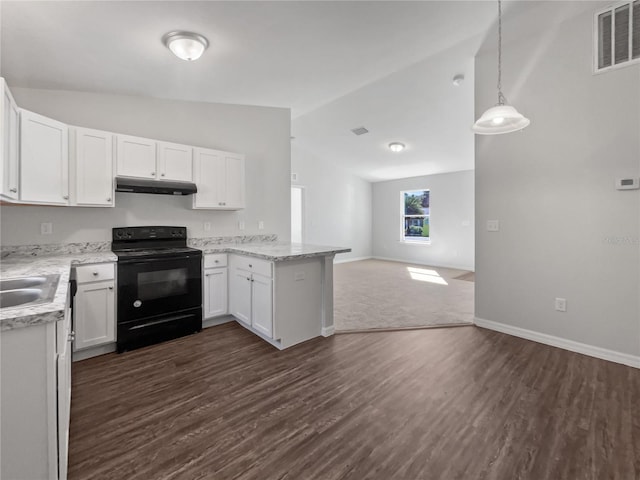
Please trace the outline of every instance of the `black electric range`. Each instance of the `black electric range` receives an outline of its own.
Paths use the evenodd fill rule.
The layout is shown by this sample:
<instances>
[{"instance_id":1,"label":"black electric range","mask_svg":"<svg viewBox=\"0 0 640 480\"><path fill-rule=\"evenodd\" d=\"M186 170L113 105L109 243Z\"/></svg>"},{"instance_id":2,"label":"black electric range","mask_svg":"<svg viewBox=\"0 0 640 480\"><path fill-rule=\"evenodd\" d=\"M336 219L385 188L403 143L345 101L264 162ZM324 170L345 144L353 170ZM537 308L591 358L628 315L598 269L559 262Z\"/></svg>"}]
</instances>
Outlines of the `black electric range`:
<instances>
[{"instance_id":1,"label":"black electric range","mask_svg":"<svg viewBox=\"0 0 640 480\"><path fill-rule=\"evenodd\" d=\"M112 232L112 251L118 256L117 269L117 350L121 352L200 331L202 327L202 251L187 246L187 227L150 226L114 228Z\"/></svg>"}]
</instances>

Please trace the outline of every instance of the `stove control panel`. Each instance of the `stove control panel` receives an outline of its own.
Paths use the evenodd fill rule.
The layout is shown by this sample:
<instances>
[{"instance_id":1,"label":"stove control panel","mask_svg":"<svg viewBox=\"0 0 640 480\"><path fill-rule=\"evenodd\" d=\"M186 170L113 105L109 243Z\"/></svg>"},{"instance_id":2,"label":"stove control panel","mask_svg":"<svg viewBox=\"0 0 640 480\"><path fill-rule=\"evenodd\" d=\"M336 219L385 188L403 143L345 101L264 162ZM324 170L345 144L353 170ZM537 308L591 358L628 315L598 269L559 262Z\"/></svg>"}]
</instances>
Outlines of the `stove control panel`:
<instances>
[{"instance_id":1,"label":"stove control panel","mask_svg":"<svg viewBox=\"0 0 640 480\"><path fill-rule=\"evenodd\" d=\"M113 228L112 233L112 237L113 241L142 240L152 240L156 239L160 240L181 239L187 239L187 231L186 227L148 226L150 227L125 227Z\"/></svg>"}]
</instances>

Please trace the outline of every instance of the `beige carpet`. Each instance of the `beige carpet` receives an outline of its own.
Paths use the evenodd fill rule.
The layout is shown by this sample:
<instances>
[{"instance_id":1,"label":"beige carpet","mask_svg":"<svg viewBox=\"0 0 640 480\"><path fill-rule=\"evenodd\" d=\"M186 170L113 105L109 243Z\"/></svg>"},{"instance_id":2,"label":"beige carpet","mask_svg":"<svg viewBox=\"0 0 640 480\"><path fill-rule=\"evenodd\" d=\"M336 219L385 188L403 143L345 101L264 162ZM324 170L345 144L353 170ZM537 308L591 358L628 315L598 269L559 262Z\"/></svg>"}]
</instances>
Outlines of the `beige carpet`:
<instances>
[{"instance_id":1,"label":"beige carpet","mask_svg":"<svg viewBox=\"0 0 640 480\"><path fill-rule=\"evenodd\" d=\"M334 265L334 322L336 331L429 327L451 325L467 325L473 323L474 307L474 281L456 279L472 272L467 271L378 260L364 260Z\"/></svg>"}]
</instances>

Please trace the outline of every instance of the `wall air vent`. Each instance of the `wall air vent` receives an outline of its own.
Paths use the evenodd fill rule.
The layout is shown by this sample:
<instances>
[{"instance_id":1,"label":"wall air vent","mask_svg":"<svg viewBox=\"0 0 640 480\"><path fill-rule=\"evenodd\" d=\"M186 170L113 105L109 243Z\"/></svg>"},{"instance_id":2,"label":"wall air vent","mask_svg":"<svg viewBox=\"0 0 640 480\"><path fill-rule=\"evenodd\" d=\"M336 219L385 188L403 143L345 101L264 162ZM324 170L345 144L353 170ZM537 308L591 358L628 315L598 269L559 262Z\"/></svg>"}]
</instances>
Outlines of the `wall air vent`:
<instances>
[{"instance_id":1,"label":"wall air vent","mask_svg":"<svg viewBox=\"0 0 640 480\"><path fill-rule=\"evenodd\" d=\"M640 62L640 0L622 2L598 11L595 15L594 41L594 68L595 72L607 71L613 68L635 64Z\"/></svg>"},{"instance_id":2,"label":"wall air vent","mask_svg":"<svg viewBox=\"0 0 640 480\"><path fill-rule=\"evenodd\" d=\"M365 134L369 132L365 127L360 127L350 130L356 135L361 135Z\"/></svg>"}]
</instances>

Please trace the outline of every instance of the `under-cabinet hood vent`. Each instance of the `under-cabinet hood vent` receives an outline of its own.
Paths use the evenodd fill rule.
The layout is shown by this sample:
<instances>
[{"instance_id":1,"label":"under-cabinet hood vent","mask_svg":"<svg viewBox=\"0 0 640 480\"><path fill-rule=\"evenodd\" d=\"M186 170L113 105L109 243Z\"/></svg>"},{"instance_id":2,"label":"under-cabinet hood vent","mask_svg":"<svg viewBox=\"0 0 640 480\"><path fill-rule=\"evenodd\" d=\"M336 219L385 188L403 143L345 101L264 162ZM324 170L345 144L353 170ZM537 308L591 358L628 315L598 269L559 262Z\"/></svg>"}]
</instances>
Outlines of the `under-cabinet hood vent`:
<instances>
[{"instance_id":1,"label":"under-cabinet hood vent","mask_svg":"<svg viewBox=\"0 0 640 480\"><path fill-rule=\"evenodd\" d=\"M189 195L197 193L197 188L195 184L190 182L173 181L153 180L123 177L116 177L116 192L122 192L171 195Z\"/></svg>"}]
</instances>

